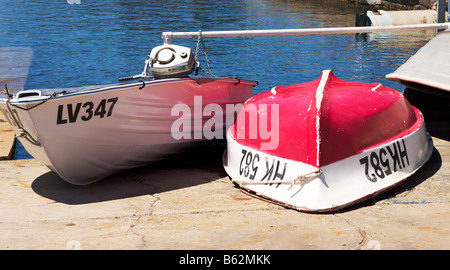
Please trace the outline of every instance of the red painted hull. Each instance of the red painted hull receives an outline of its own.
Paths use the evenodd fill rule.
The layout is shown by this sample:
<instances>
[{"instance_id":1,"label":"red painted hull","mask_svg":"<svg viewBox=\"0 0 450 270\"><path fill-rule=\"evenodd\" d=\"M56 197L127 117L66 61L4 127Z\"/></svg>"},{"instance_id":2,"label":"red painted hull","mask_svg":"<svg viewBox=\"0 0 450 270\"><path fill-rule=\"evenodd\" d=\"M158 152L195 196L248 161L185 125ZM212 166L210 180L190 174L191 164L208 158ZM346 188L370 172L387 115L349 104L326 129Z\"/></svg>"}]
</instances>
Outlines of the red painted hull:
<instances>
[{"instance_id":1,"label":"red painted hull","mask_svg":"<svg viewBox=\"0 0 450 270\"><path fill-rule=\"evenodd\" d=\"M335 77L331 71L323 90L318 89L323 77L311 82L284 87L279 85L270 91L257 95L248 100L238 119L245 123L245 128L241 130L250 131L251 121L245 121L241 118L254 114L261 104L268 104L268 112L265 119L259 119L272 124L270 109L272 104L279 104L279 124L279 144L277 148L269 150L260 149L261 144L265 141L259 132L254 140L248 133L240 139L237 133L241 131L236 124L230 131L231 137L241 144L276 156L306 163L317 167L324 166L358 153L365 149L406 134L412 131L411 127L419 125L421 121L417 121L421 116L416 114L413 108L400 92L383 86L377 83L373 84L343 81ZM250 103L257 106L249 106Z\"/></svg>"},{"instance_id":2,"label":"red painted hull","mask_svg":"<svg viewBox=\"0 0 450 270\"><path fill-rule=\"evenodd\" d=\"M245 103L235 123L228 131L228 151L225 163L225 168L232 179L244 188L265 197L294 208L307 211L325 211L331 209L338 209L366 199L387 189L401 182L423 165L432 153L432 143L426 131L423 116L419 110L411 105L401 93L377 83L365 83L344 81L335 77L331 71L324 71L321 77L314 81L285 87L279 86L251 98ZM291 190L294 185L297 185L297 192ZM260 128L262 123L269 133Z\"/></svg>"}]
</instances>

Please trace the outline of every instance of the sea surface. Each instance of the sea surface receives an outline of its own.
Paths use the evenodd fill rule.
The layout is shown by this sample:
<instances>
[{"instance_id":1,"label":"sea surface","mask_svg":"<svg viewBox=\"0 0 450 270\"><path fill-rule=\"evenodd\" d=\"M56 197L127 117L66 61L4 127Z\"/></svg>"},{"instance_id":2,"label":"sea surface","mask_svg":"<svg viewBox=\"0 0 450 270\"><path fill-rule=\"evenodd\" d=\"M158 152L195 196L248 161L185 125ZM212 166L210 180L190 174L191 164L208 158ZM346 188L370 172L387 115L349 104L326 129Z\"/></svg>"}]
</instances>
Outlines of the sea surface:
<instances>
[{"instance_id":1,"label":"sea surface","mask_svg":"<svg viewBox=\"0 0 450 270\"><path fill-rule=\"evenodd\" d=\"M26 66L23 83L12 90L74 87L79 86L116 83L118 78L142 73L146 58L152 48L162 44L161 33L167 31L175 31L313 28L355 26L356 8L354 3L332 0L229 0L225 1L193 0L162 1L158 0L97 0L0 0L0 48L7 52L20 47L19 54L12 53L11 59ZM309 36L222 38L205 38L204 42L213 73L217 76L257 80L260 84L253 89L255 94L266 91L277 85L290 85L314 80L320 77L322 70L331 69L339 79L366 82L377 82L400 91L405 88L397 83L386 80L385 75L394 71L435 35L433 31L410 32ZM196 48L198 39L173 39L174 44ZM29 158L26 152L19 144L16 158ZM199 54L203 69L208 67L201 49Z\"/></svg>"}]
</instances>

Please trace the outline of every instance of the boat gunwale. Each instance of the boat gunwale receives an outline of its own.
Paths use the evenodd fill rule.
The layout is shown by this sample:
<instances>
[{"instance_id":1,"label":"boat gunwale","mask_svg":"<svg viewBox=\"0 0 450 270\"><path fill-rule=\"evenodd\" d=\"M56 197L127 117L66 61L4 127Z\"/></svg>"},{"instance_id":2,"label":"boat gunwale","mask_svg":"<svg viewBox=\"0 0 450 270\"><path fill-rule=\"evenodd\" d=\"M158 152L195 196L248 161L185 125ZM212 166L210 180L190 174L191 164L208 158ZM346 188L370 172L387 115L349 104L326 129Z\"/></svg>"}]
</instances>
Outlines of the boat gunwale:
<instances>
[{"instance_id":1,"label":"boat gunwale","mask_svg":"<svg viewBox=\"0 0 450 270\"><path fill-rule=\"evenodd\" d=\"M4 98L0 98L0 102L5 102L8 100L14 104L26 104L35 102L39 102L44 100L53 99L65 98L77 96L85 94L91 94L109 91L117 90L130 87L138 87L163 83L171 83L183 81L197 81L200 79L204 79L217 81L221 81L238 84L251 84L254 86L258 85L258 81L235 78L217 77L196 77L186 76L188 77L173 78L154 80L142 81L122 84L100 85L95 89L96 85L88 86L84 87L93 87L93 89L79 90L79 91L63 93L57 91L61 90L66 91L72 89L76 89L81 87L65 88L43 89L29 89L24 91L40 90L44 90L47 92L37 97L30 97L21 99L11 98L12 99ZM60 95L53 96L51 95L61 93ZM55 90L52 92L50 91Z\"/></svg>"}]
</instances>

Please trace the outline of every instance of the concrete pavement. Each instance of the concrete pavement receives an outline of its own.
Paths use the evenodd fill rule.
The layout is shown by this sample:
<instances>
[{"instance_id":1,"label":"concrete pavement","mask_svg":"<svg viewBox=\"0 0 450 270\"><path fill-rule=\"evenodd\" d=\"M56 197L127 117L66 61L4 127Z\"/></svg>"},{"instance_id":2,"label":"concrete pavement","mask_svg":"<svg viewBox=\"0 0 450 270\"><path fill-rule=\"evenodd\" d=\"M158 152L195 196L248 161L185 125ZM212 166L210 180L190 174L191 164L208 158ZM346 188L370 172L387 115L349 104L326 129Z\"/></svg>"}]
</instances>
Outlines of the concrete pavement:
<instances>
[{"instance_id":1,"label":"concrete pavement","mask_svg":"<svg viewBox=\"0 0 450 270\"><path fill-rule=\"evenodd\" d=\"M288 209L250 197L233 186L223 169L221 160L224 146L206 147L170 160L122 173L88 186L74 186L63 181L54 173L34 160L0 161L0 249L6 250L67 249L151 249L247 249L339 249L450 249L450 143L448 130L436 124L436 134L433 138L435 149L429 162L402 185L373 199L336 213L328 214L308 214ZM427 125L433 127L433 123Z\"/></svg>"}]
</instances>

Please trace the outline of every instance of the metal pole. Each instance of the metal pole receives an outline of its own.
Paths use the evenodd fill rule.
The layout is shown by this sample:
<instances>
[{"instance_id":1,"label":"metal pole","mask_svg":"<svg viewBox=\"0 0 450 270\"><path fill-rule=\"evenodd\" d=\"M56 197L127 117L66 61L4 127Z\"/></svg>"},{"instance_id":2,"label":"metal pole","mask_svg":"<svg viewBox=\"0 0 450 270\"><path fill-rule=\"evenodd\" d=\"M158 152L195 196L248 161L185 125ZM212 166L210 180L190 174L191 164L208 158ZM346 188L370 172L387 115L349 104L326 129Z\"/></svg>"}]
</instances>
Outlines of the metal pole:
<instances>
[{"instance_id":1,"label":"metal pole","mask_svg":"<svg viewBox=\"0 0 450 270\"><path fill-rule=\"evenodd\" d=\"M438 23L445 23L445 0L437 0L437 13Z\"/></svg>"},{"instance_id":2,"label":"metal pole","mask_svg":"<svg viewBox=\"0 0 450 270\"><path fill-rule=\"evenodd\" d=\"M445 23L445 9L446 11L445 4L445 0L437 0L437 19L438 23ZM444 31L441 29L437 29L437 32Z\"/></svg>"},{"instance_id":3,"label":"metal pole","mask_svg":"<svg viewBox=\"0 0 450 270\"><path fill-rule=\"evenodd\" d=\"M273 36L304 35L325 35L346 34L361 33L382 32L405 31L431 30L442 29L449 29L449 23L438 23L436 24L422 24L412 25L390 26L383 26L351 27L323 28L295 29L258 30L247 30L225 31L202 31L201 34L203 38L241 37L250 37ZM162 37L165 44L170 44L172 39L177 38L198 38L199 32L163 32Z\"/></svg>"},{"instance_id":4,"label":"metal pole","mask_svg":"<svg viewBox=\"0 0 450 270\"><path fill-rule=\"evenodd\" d=\"M447 10L448 14L447 12L447 21L450 22L450 1L448 1L448 5Z\"/></svg>"}]
</instances>

